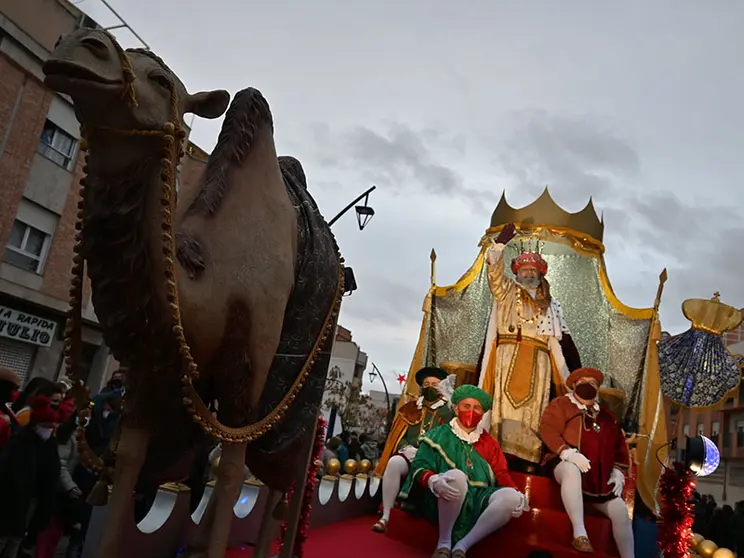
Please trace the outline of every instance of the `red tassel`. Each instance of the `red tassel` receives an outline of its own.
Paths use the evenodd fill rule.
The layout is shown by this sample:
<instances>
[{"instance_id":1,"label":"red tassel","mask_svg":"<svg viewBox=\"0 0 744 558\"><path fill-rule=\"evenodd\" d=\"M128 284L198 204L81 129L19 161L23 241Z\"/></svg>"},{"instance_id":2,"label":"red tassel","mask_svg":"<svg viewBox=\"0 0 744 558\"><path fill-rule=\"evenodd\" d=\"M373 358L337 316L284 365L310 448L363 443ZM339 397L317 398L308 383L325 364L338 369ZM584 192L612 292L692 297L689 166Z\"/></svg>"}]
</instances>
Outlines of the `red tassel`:
<instances>
[{"instance_id":1,"label":"red tassel","mask_svg":"<svg viewBox=\"0 0 744 558\"><path fill-rule=\"evenodd\" d=\"M522 331L521 324L519 327L518 325L516 339L517 343L521 342L522 338Z\"/></svg>"}]
</instances>

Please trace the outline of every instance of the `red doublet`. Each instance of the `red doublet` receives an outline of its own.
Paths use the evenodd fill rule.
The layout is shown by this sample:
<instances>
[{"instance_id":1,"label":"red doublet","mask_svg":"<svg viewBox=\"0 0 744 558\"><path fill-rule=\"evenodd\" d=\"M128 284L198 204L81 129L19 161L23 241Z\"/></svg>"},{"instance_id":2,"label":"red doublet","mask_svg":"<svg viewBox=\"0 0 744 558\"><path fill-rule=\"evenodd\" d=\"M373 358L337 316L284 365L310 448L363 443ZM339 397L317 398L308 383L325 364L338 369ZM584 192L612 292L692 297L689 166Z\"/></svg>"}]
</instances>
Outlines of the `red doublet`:
<instances>
[{"instance_id":1,"label":"red doublet","mask_svg":"<svg viewBox=\"0 0 744 558\"><path fill-rule=\"evenodd\" d=\"M493 472L498 486L517 489L517 486L511 478L505 456L497 441L487 432L483 430L478 441L471 445L476 451L490 466ZM426 471L419 476L419 482L421 487L428 488L428 479L435 474L430 471Z\"/></svg>"},{"instance_id":2,"label":"red doublet","mask_svg":"<svg viewBox=\"0 0 744 558\"><path fill-rule=\"evenodd\" d=\"M584 495L590 498L605 498L613 495L613 486L608 484L612 470L620 464L628 464L628 453L625 438L614 417L607 409L601 407L595 421L599 426L599 433L594 429L595 422L588 416L584 416L584 422L579 451L591 461L591 469L587 472L582 474L582 487Z\"/></svg>"}]
</instances>

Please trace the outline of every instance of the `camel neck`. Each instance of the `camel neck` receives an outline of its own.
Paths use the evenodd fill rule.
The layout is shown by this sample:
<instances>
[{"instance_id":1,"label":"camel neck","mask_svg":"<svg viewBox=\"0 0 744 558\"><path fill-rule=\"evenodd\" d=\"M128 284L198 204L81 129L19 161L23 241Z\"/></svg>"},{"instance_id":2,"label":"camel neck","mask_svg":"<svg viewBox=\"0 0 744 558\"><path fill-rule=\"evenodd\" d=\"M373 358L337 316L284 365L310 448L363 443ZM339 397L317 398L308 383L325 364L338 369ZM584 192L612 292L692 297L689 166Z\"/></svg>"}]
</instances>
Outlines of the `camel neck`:
<instances>
[{"instance_id":1,"label":"camel neck","mask_svg":"<svg viewBox=\"0 0 744 558\"><path fill-rule=\"evenodd\" d=\"M164 333L170 328L168 307L165 292L165 276L162 251L160 161L153 158L140 159L134 164L111 167L107 164L110 158L91 149L89 164L89 174L86 181L83 232L83 251L92 287L92 298L96 314L103 327L107 343L118 360L132 361L137 359L139 351L154 350L149 340L155 338L166 339L173 337ZM168 352L173 349L166 343L162 350ZM155 355L141 355L146 359Z\"/></svg>"}]
</instances>

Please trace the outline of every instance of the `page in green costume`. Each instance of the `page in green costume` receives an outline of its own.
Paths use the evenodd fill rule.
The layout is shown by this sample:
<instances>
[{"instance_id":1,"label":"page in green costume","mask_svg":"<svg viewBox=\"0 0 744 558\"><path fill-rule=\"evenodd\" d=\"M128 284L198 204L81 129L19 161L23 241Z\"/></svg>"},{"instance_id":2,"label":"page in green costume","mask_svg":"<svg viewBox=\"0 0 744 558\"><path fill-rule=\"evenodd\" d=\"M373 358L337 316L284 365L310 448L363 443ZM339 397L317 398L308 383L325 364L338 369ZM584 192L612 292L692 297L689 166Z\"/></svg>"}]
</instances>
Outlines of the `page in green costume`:
<instances>
[{"instance_id":1,"label":"page in green costume","mask_svg":"<svg viewBox=\"0 0 744 558\"><path fill-rule=\"evenodd\" d=\"M464 537L487 506L490 497L497 489L493 472L490 466L471 445L459 439L452 431L451 427L447 424L433 430L421 438L419 451L411 465L411 471L405 482L400 494L401 499L412 500L416 507L426 518L435 523L438 521L438 500L429 489L418 487L418 480L423 472L428 471L440 474L452 469L459 469L468 475L468 491L461 511L453 530L452 539L454 543Z\"/></svg>"}]
</instances>

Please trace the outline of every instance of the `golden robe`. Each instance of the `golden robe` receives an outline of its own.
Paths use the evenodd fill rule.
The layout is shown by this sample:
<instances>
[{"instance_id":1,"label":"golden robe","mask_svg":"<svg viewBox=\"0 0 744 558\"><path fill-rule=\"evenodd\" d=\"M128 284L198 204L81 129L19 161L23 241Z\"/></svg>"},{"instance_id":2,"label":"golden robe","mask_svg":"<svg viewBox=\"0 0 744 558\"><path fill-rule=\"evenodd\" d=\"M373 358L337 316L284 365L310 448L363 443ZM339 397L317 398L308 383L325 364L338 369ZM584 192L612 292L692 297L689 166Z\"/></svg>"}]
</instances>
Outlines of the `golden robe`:
<instances>
[{"instance_id":1,"label":"golden robe","mask_svg":"<svg viewBox=\"0 0 744 558\"><path fill-rule=\"evenodd\" d=\"M506 276L504 270L503 245L495 245L491 250L496 260L488 265L488 279L494 302L489 322L479 386L493 396L493 407L491 411L491 435L496 438L505 453L533 463L540 463L542 443L538 435L542 415L549 402L552 382L556 385L557 396L565 393L564 383L568 370L559 342L568 331L559 303L553 299L545 313L541 312L528 291Z\"/></svg>"}]
</instances>

